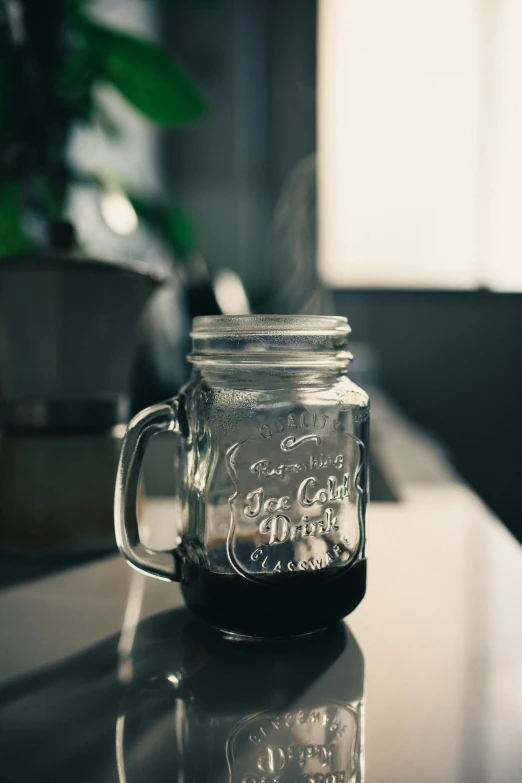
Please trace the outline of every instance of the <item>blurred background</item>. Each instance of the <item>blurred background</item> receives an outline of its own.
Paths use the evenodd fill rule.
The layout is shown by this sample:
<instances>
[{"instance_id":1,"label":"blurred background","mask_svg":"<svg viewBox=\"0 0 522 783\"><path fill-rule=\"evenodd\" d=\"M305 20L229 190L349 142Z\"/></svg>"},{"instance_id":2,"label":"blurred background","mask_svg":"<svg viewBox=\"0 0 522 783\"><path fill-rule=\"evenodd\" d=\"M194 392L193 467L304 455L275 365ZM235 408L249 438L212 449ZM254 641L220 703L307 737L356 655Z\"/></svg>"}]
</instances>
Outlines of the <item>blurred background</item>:
<instances>
[{"instance_id":1,"label":"blurred background","mask_svg":"<svg viewBox=\"0 0 522 783\"><path fill-rule=\"evenodd\" d=\"M0 0L0 545L6 582L28 555L34 573L112 551L112 498L116 461L126 423L134 411L175 394L189 373L185 362L191 318L204 313L336 313L348 316L354 335L353 379L386 395L411 420L430 433L459 472L520 540L522 535L519 477L521 469L522 331L522 7L513 0L365 0L55 0ZM167 446L157 445L146 468L147 491L162 495L172 490ZM374 501L399 499L382 466L373 465Z\"/></svg>"}]
</instances>

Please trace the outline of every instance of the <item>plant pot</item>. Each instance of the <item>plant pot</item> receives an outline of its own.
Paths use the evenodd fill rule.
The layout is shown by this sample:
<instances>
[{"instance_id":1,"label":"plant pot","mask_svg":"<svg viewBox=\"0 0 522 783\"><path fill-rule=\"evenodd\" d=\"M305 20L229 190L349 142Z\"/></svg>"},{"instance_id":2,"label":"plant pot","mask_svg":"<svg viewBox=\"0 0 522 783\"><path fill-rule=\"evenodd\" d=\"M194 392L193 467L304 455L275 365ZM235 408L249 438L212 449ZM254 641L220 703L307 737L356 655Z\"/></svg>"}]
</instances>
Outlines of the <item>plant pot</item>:
<instances>
[{"instance_id":1,"label":"plant pot","mask_svg":"<svg viewBox=\"0 0 522 783\"><path fill-rule=\"evenodd\" d=\"M126 422L132 366L135 354L140 318L150 298L163 280L144 264L112 262L53 253L6 258L0 261L0 417L3 433L0 440L0 546L61 547L84 541L113 541L113 489L122 427L117 426Z\"/></svg>"}]
</instances>

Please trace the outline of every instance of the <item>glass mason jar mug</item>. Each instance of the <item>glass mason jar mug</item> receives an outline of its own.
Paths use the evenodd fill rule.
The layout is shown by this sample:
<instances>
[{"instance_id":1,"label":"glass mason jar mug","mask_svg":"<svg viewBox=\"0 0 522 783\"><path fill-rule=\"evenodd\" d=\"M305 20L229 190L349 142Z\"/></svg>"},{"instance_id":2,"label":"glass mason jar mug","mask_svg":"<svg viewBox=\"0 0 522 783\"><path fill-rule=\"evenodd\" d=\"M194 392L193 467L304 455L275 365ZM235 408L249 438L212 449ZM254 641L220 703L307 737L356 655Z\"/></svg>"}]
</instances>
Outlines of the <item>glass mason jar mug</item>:
<instances>
[{"instance_id":1,"label":"glass mason jar mug","mask_svg":"<svg viewBox=\"0 0 522 783\"><path fill-rule=\"evenodd\" d=\"M344 317L262 316L200 317L193 322L192 377L176 398L143 411L130 422L121 453L115 499L116 538L121 552L130 564L150 575L179 582L188 607L202 619L228 632L254 636L282 636L313 632L347 616L363 599L366 583L365 519L367 491L369 397L347 377L349 325ZM137 490L143 454L150 436L169 429L178 436L177 460L181 500L177 547L169 553L152 552L140 543L136 508Z\"/></svg>"}]
</instances>

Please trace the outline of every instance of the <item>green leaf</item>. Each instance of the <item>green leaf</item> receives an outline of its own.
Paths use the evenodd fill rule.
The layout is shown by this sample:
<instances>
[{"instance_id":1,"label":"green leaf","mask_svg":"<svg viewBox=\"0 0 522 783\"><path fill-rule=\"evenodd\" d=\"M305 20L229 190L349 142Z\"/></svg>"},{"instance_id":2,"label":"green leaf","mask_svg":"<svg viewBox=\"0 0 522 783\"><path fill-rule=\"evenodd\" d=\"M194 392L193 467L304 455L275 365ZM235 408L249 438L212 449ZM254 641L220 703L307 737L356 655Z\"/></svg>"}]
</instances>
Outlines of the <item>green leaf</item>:
<instances>
[{"instance_id":1,"label":"green leaf","mask_svg":"<svg viewBox=\"0 0 522 783\"><path fill-rule=\"evenodd\" d=\"M71 94L74 98L78 94L90 89L95 75L91 64L88 59L81 53L71 53L65 60L58 78L56 86L57 91L62 95L67 97Z\"/></svg>"},{"instance_id":2,"label":"green leaf","mask_svg":"<svg viewBox=\"0 0 522 783\"><path fill-rule=\"evenodd\" d=\"M17 184L11 181L4 181L0 187L0 257L35 248L35 243L26 236L23 226L23 211L19 188Z\"/></svg>"},{"instance_id":3,"label":"green leaf","mask_svg":"<svg viewBox=\"0 0 522 783\"><path fill-rule=\"evenodd\" d=\"M187 214L183 212L180 208L170 206L166 208L165 219L165 228L167 236L172 244L182 256L194 251L197 247L197 238L194 224Z\"/></svg>"},{"instance_id":4,"label":"green leaf","mask_svg":"<svg viewBox=\"0 0 522 783\"><path fill-rule=\"evenodd\" d=\"M32 190L35 198L40 206L43 213L48 219L54 220L62 217L62 211L59 199L51 182L44 176L35 178L32 184Z\"/></svg>"},{"instance_id":5,"label":"green leaf","mask_svg":"<svg viewBox=\"0 0 522 783\"><path fill-rule=\"evenodd\" d=\"M197 248L197 239L193 224L189 217L178 207L171 205L166 205L159 201L127 192L127 196L139 217L145 221L174 251L182 259Z\"/></svg>"},{"instance_id":6,"label":"green leaf","mask_svg":"<svg viewBox=\"0 0 522 783\"><path fill-rule=\"evenodd\" d=\"M206 107L204 97L183 70L166 51L152 43L118 31L107 28L86 20L82 26L86 43L90 54L107 80L112 83L131 104L146 116L160 125L173 126L196 120L204 114Z\"/></svg>"}]
</instances>

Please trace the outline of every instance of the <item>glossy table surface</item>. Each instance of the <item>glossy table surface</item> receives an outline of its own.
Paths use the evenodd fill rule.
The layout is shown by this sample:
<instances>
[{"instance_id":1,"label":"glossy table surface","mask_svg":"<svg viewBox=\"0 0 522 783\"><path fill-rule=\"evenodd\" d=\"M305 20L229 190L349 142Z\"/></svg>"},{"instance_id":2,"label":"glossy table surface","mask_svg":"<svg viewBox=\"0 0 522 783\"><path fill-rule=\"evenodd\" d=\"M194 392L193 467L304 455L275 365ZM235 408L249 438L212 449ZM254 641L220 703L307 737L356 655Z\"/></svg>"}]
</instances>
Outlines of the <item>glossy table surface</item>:
<instances>
[{"instance_id":1,"label":"glossy table surface","mask_svg":"<svg viewBox=\"0 0 522 783\"><path fill-rule=\"evenodd\" d=\"M373 504L369 514L369 581L366 599L342 627L301 640L264 645L224 640L189 618L176 587L140 576L115 557L0 592L0 759L5 781L51 781L213 781L333 783L358 779L373 783L515 783L522 781L522 549L473 493L454 475L438 446L408 424L383 401L377 400L373 448L398 494L399 502ZM148 504L143 528L159 540L172 519L172 501L154 501Z\"/></svg>"}]
</instances>

